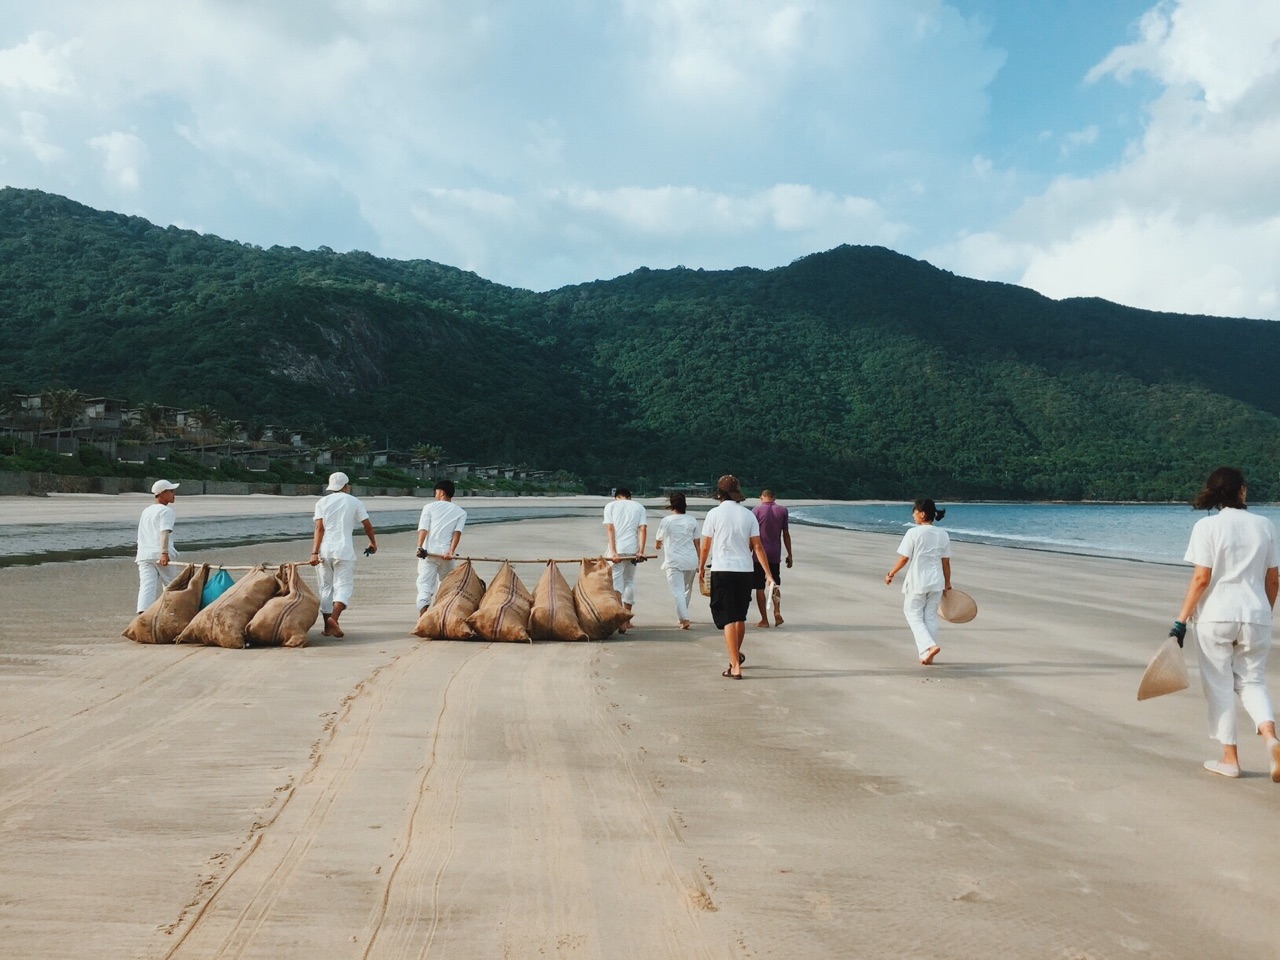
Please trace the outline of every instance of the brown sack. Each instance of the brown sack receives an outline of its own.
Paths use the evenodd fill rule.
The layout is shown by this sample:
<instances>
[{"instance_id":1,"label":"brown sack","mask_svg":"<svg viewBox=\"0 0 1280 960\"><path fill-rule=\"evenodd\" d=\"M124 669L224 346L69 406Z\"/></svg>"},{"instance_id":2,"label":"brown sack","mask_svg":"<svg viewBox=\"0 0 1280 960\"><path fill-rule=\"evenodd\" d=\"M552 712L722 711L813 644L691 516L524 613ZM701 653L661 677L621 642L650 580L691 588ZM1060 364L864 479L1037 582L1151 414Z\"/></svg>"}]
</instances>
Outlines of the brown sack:
<instances>
[{"instance_id":1,"label":"brown sack","mask_svg":"<svg viewBox=\"0 0 1280 960\"><path fill-rule=\"evenodd\" d=\"M467 620L481 639L493 641L531 642L528 630L532 596L516 574L510 563L505 561L483 595L479 607Z\"/></svg>"},{"instance_id":2,"label":"brown sack","mask_svg":"<svg viewBox=\"0 0 1280 960\"><path fill-rule=\"evenodd\" d=\"M242 648L246 646L245 629L248 623L267 601L276 595L280 585L277 577L260 565L253 569L209 606L200 611L178 637L176 643L194 643L231 648Z\"/></svg>"},{"instance_id":3,"label":"brown sack","mask_svg":"<svg viewBox=\"0 0 1280 960\"><path fill-rule=\"evenodd\" d=\"M554 561L549 561L546 569L534 590L529 622L529 634L532 640L549 641L584 641L588 639L578 619L575 609L573 592Z\"/></svg>"},{"instance_id":4,"label":"brown sack","mask_svg":"<svg viewBox=\"0 0 1280 960\"><path fill-rule=\"evenodd\" d=\"M608 559L583 559L579 578L574 588L574 599L577 616L582 628L591 640L602 640L631 621L632 615L623 605L619 595L613 586L612 564Z\"/></svg>"},{"instance_id":5,"label":"brown sack","mask_svg":"<svg viewBox=\"0 0 1280 960\"><path fill-rule=\"evenodd\" d=\"M485 592L485 583L475 572L469 561L464 561L448 574L441 583L434 602L420 617L412 634L427 639L443 639L466 640L471 639L476 635L473 628L466 619L476 611Z\"/></svg>"},{"instance_id":6,"label":"brown sack","mask_svg":"<svg viewBox=\"0 0 1280 960\"><path fill-rule=\"evenodd\" d=\"M179 634L183 631L200 609L201 595L210 570L207 564L188 564L166 588L153 604L133 619L123 632L124 636L139 643L167 644L174 643Z\"/></svg>"},{"instance_id":7,"label":"brown sack","mask_svg":"<svg viewBox=\"0 0 1280 960\"><path fill-rule=\"evenodd\" d=\"M260 646L306 647L309 642L308 631L316 623L320 609L319 599L300 574L296 563L282 566L278 575L279 594L267 601L246 626L246 640Z\"/></svg>"}]
</instances>

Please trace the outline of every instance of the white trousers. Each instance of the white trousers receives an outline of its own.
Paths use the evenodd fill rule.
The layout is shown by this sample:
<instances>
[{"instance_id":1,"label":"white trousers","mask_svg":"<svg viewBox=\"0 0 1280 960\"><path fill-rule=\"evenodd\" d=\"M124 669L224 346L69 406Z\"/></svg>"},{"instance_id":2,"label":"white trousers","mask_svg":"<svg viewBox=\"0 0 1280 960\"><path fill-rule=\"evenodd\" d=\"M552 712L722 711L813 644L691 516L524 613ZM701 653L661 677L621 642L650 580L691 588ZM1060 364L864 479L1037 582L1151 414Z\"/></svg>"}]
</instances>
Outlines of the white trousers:
<instances>
[{"instance_id":1,"label":"white trousers","mask_svg":"<svg viewBox=\"0 0 1280 960\"><path fill-rule=\"evenodd\" d=\"M455 561L430 557L417 560L417 609L420 611L431 604L434 600L440 584L443 578L455 568Z\"/></svg>"},{"instance_id":2,"label":"white trousers","mask_svg":"<svg viewBox=\"0 0 1280 960\"><path fill-rule=\"evenodd\" d=\"M904 595L904 613L917 647L919 656L923 657L930 648L936 645L939 626L938 610L943 593L938 591L923 593L909 593Z\"/></svg>"},{"instance_id":3,"label":"white trousers","mask_svg":"<svg viewBox=\"0 0 1280 960\"><path fill-rule=\"evenodd\" d=\"M1225 745L1237 745L1235 694L1239 695L1242 704L1255 726L1275 720L1273 705L1266 686L1265 671L1271 640L1271 627L1259 624L1213 621L1194 623L1201 684L1207 702L1210 737Z\"/></svg>"},{"instance_id":4,"label":"white trousers","mask_svg":"<svg viewBox=\"0 0 1280 960\"><path fill-rule=\"evenodd\" d=\"M334 603L342 603L344 607L349 606L353 591L355 560L324 558L316 568L321 614L333 613Z\"/></svg>"},{"instance_id":5,"label":"white trousers","mask_svg":"<svg viewBox=\"0 0 1280 960\"><path fill-rule=\"evenodd\" d=\"M678 621L683 622L689 620L689 604L691 600L694 581L696 577L696 570L683 570L671 568L666 568L665 573L675 604Z\"/></svg>"},{"instance_id":6,"label":"white trousers","mask_svg":"<svg viewBox=\"0 0 1280 960\"><path fill-rule=\"evenodd\" d=\"M157 600L163 591L185 565L171 563L166 566L161 566L155 561L140 560L136 562L139 575L139 589L137 599L137 612L141 613Z\"/></svg>"},{"instance_id":7,"label":"white trousers","mask_svg":"<svg viewBox=\"0 0 1280 960\"><path fill-rule=\"evenodd\" d=\"M635 581L637 564L626 560L611 564L614 589L621 595L621 599L624 604L633 605L635 600Z\"/></svg>"}]
</instances>

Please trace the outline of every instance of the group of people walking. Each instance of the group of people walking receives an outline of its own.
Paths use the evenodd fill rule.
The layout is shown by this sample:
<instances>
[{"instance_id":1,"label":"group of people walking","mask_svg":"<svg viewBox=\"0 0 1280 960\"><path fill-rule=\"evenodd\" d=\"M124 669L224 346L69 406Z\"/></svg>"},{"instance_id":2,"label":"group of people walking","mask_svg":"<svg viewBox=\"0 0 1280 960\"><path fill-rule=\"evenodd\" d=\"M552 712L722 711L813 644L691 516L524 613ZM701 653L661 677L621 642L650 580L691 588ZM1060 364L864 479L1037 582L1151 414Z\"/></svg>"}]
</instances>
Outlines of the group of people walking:
<instances>
[{"instance_id":1,"label":"group of people walking","mask_svg":"<svg viewBox=\"0 0 1280 960\"><path fill-rule=\"evenodd\" d=\"M1267 750L1272 780L1280 784L1280 746L1273 705L1265 680L1274 608L1280 588L1280 542L1271 520L1247 512L1247 484L1240 470L1225 466L1213 472L1192 504L1196 509L1218 511L1196 522L1185 557L1194 570L1171 634L1181 646L1191 634L1208 711L1210 736L1221 745L1221 757L1203 763L1208 772L1231 778L1241 776L1235 704L1237 694ZM716 483L717 502L700 525L688 512L684 493L669 494L669 514L658 526L656 542L681 629L690 629L690 605L695 581L708 596L714 625L723 632L728 662L722 676L740 681L745 657L742 648L753 596L760 612L759 628L782 625L780 584L783 564L790 569L794 560L787 510L765 489L755 510L746 509L739 479L726 474ZM951 584L951 539L938 525L946 513L929 498L913 502L913 525L898 544L896 561L883 578L890 585L903 570L904 613L922 665L932 665L941 650L938 640L939 608ZM376 533L363 503L351 494L349 477L337 471L315 507L311 565L316 567L324 636L343 637L340 618L352 599L356 556L352 532L361 526L368 538L367 556L377 551ZM431 605L443 577L452 569L467 513L452 502L455 490L451 480L435 484L433 502L424 507L418 525L416 599L419 612ZM155 502L143 511L137 528L138 612L147 610L177 573L178 552L173 537L177 483L161 479L151 486ZM621 487L604 509L608 557L613 560L614 586L627 610L634 608L636 564L645 561L648 527L646 508Z\"/></svg>"}]
</instances>

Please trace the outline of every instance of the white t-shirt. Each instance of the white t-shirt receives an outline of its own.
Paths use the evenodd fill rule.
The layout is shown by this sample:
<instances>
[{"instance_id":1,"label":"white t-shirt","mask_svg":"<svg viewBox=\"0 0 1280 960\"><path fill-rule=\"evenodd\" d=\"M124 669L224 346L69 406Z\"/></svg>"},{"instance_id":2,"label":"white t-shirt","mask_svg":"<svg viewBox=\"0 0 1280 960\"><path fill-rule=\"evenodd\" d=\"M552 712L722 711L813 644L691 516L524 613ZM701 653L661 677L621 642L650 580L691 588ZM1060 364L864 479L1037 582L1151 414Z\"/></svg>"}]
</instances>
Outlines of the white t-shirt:
<instances>
[{"instance_id":1,"label":"white t-shirt","mask_svg":"<svg viewBox=\"0 0 1280 960\"><path fill-rule=\"evenodd\" d=\"M917 524L907 531L898 548L898 554L909 559L902 589L904 594L942 592L945 588L945 577L940 560L951 557L949 536L945 531L931 524Z\"/></svg>"},{"instance_id":2,"label":"white t-shirt","mask_svg":"<svg viewBox=\"0 0 1280 960\"><path fill-rule=\"evenodd\" d=\"M760 536L759 521L752 512L737 502L728 499L708 512L703 524L702 536L711 540L710 565L715 572L752 572L753 566L750 538Z\"/></svg>"},{"instance_id":3,"label":"white t-shirt","mask_svg":"<svg viewBox=\"0 0 1280 960\"><path fill-rule=\"evenodd\" d=\"M158 503L146 507L142 513L138 524L136 561L159 561L162 551L163 531L174 531L176 512L172 506ZM178 554L171 535L168 553L172 562Z\"/></svg>"},{"instance_id":4,"label":"white t-shirt","mask_svg":"<svg viewBox=\"0 0 1280 960\"><path fill-rule=\"evenodd\" d=\"M641 525L647 526L647 511L643 505L633 500L625 499L614 499L604 506L603 524L614 526L614 539L617 555L623 556L636 554L639 547L638 530Z\"/></svg>"},{"instance_id":5,"label":"white t-shirt","mask_svg":"<svg viewBox=\"0 0 1280 960\"><path fill-rule=\"evenodd\" d=\"M465 527L466 513L462 508L448 500L436 500L424 507L418 526L419 531L429 531L424 546L428 553L443 554L448 552L452 544L452 539L455 532L461 533Z\"/></svg>"},{"instance_id":6,"label":"white t-shirt","mask_svg":"<svg viewBox=\"0 0 1280 960\"><path fill-rule=\"evenodd\" d=\"M1268 569L1279 566L1276 528L1269 519L1243 509L1225 508L1218 513L1201 519L1195 524L1184 559L1194 565L1210 568L1212 572L1209 586L1203 595L1195 614L1197 620L1271 625L1273 612L1265 594L1264 579Z\"/></svg>"},{"instance_id":7,"label":"white t-shirt","mask_svg":"<svg viewBox=\"0 0 1280 960\"><path fill-rule=\"evenodd\" d=\"M323 520L324 532L319 552L321 559L340 560L355 560L356 556L351 531L369 517L363 503L352 495L340 491L327 494L318 501L312 519Z\"/></svg>"},{"instance_id":8,"label":"white t-shirt","mask_svg":"<svg viewBox=\"0 0 1280 960\"><path fill-rule=\"evenodd\" d=\"M698 523L696 519L685 514L673 514L662 519L657 532L657 540L661 542L664 555L661 569L694 570L698 569L698 555L693 543L698 536Z\"/></svg>"}]
</instances>

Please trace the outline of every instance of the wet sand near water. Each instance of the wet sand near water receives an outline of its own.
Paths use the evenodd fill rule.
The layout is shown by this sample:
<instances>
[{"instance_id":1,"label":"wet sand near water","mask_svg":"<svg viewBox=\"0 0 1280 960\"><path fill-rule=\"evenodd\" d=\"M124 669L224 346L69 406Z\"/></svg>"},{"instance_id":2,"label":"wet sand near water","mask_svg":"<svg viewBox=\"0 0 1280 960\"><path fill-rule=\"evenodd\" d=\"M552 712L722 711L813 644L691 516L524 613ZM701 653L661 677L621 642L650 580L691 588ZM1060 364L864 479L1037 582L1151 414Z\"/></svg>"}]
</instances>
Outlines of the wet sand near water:
<instances>
[{"instance_id":1,"label":"wet sand near water","mask_svg":"<svg viewBox=\"0 0 1280 960\"><path fill-rule=\"evenodd\" d=\"M942 626L942 653L932 668L917 665L898 590L882 584L896 538L807 527L794 530L797 566L784 574L784 627L747 630L745 681L724 681L724 643L696 593L693 630L680 632L658 563L641 567L635 629L600 644L425 643L408 635L414 622L412 532L381 537L379 555L360 562L344 641L319 636L304 650L138 646L120 637L137 586L133 563L121 558L0 569L0 953L17 958L689 958L835 957L1278 958L1280 950L1280 786L1270 782L1259 738L1242 737L1243 779L1214 778L1199 768L1217 749L1207 738L1193 661L1192 690L1138 704L1137 680L1181 599L1187 573L1182 568L955 544L955 582L980 603L973 623ZM480 525L464 534L463 552L490 557L569 557L599 552L604 535L595 517ZM291 559L287 544L217 550L199 558L234 564ZM70 520L62 503L26 503L51 521ZM517 567L531 589L541 569Z\"/></svg>"}]
</instances>

